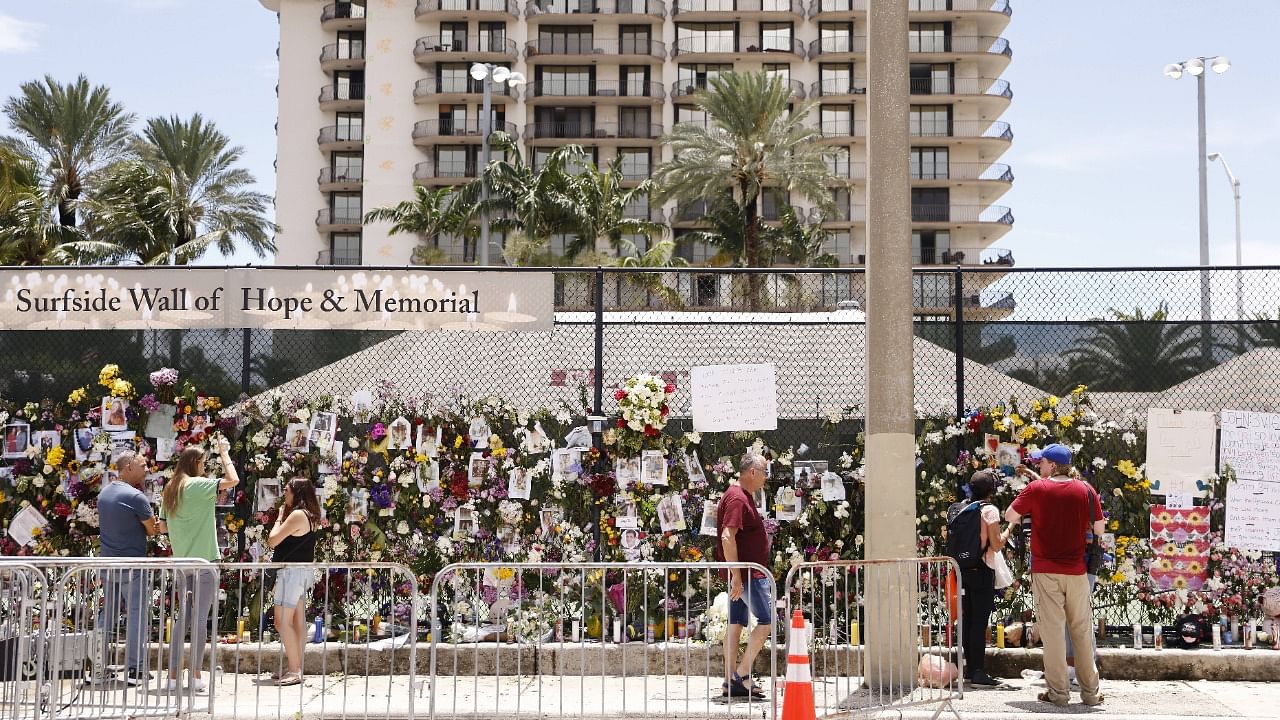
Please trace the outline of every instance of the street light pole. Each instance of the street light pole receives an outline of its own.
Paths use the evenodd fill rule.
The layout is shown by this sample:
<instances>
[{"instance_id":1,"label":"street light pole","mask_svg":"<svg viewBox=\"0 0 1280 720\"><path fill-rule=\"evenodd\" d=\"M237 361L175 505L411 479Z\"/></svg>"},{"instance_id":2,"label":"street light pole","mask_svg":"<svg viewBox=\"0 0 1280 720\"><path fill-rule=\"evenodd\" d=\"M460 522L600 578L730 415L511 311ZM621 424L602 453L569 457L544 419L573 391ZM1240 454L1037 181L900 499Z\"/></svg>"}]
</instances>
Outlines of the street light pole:
<instances>
[{"instance_id":1,"label":"street light pole","mask_svg":"<svg viewBox=\"0 0 1280 720\"><path fill-rule=\"evenodd\" d=\"M480 122L480 130L482 137L482 147L480 175L481 197L480 216L481 234L478 251L478 265L483 266L490 265L490 231L487 208L488 194L487 171L490 160L490 136L492 132L492 109L491 92L492 82L497 82L513 87L524 83L525 79L521 73L512 71L504 66L478 62L471 65L469 72L472 78L482 83L483 101Z\"/></svg>"},{"instance_id":2,"label":"street light pole","mask_svg":"<svg viewBox=\"0 0 1280 720\"><path fill-rule=\"evenodd\" d=\"M1221 153L1215 153L1208 154L1207 160L1221 162L1232 188L1234 199L1235 223L1235 263L1237 267L1236 276L1237 311L1237 321L1243 321L1242 280L1242 272L1239 268L1243 265L1242 258L1241 192L1241 186L1240 182Z\"/></svg>"}]
</instances>

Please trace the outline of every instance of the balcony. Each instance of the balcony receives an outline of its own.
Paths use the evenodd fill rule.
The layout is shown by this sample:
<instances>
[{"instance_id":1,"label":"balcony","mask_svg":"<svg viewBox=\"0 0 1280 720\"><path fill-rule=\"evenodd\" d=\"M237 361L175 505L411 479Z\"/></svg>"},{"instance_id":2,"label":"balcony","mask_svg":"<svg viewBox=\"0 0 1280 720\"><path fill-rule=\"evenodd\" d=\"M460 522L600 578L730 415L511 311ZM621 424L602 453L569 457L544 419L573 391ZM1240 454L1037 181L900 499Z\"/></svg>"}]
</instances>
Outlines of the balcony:
<instances>
[{"instance_id":1,"label":"balcony","mask_svg":"<svg viewBox=\"0 0 1280 720\"><path fill-rule=\"evenodd\" d=\"M445 119L433 119L416 122L412 134L415 144L423 145L481 143L481 134L480 121L476 119L457 121ZM493 132L505 132L514 140L519 138L516 127L513 123L500 122L493 128Z\"/></svg>"},{"instance_id":2,"label":"balcony","mask_svg":"<svg viewBox=\"0 0 1280 720\"><path fill-rule=\"evenodd\" d=\"M506 19L519 17L515 0L418 0L415 13L418 20L442 19Z\"/></svg>"},{"instance_id":3,"label":"balcony","mask_svg":"<svg viewBox=\"0 0 1280 720\"><path fill-rule=\"evenodd\" d=\"M359 127L341 126L330 126L321 129L318 136L318 145L322 151L349 151L362 149L364 142L363 129Z\"/></svg>"},{"instance_id":4,"label":"balcony","mask_svg":"<svg viewBox=\"0 0 1280 720\"><path fill-rule=\"evenodd\" d=\"M650 124L599 122L593 123L571 122L536 122L525 125L525 141L541 140L590 141L594 144L605 142L633 141L637 140L656 141L663 135L662 126Z\"/></svg>"},{"instance_id":5,"label":"balcony","mask_svg":"<svg viewBox=\"0 0 1280 720\"><path fill-rule=\"evenodd\" d=\"M941 184L947 184L953 181L991 182L1008 184L1013 182L1014 175L1010 165L998 163L952 163L948 166L939 166L933 165L923 166L913 162L911 168L911 179L913 184L924 185L934 182ZM856 179L865 179L865 165L860 164L859 175Z\"/></svg>"},{"instance_id":6,"label":"balcony","mask_svg":"<svg viewBox=\"0 0 1280 720\"><path fill-rule=\"evenodd\" d=\"M428 36L420 38L415 45L414 51L415 59L420 63L468 60L492 60L515 59L518 55L518 46L514 40L486 35L461 37L463 36Z\"/></svg>"},{"instance_id":7,"label":"balcony","mask_svg":"<svg viewBox=\"0 0 1280 720\"><path fill-rule=\"evenodd\" d=\"M830 140L845 143L851 142L851 138L864 137L866 133L866 122L856 123L852 120L830 120L828 121L820 121L818 127L823 140Z\"/></svg>"},{"instance_id":8,"label":"balcony","mask_svg":"<svg viewBox=\"0 0 1280 720\"><path fill-rule=\"evenodd\" d=\"M912 224L940 224L952 226L961 225L980 225L1013 226L1014 217L1010 208L997 205L932 205L912 204Z\"/></svg>"},{"instance_id":9,"label":"balcony","mask_svg":"<svg viewBox=\"0 0 1280 720\"><path fill-rule=\"evenodd\" d=\"M918 248L913 250L913 265L960 265L994 267L1013 267L1015 263L1013 252L1007 249L992 247L981 248L969 247L943 250L931 248Z\"/></svg>"},{"instance_id":10,"label":"balcony","mask_svg":"<svg viewBox=\"0 0 1280 720\"><path fill-rule=\"evenodd\" d=\"M803 43L798 40L771 40L766 43L758 39L719 37L690 37L676 40L673 57L698 55L708 60L741 60L748 56L769 56L774 55L802 61L806 56Z\"/></svg>"},{"instance_id":11,"label":"balcony","mask_svg":"<svg viewBox=\"0 0 1280 720\"><path fill-rule=\"evenodd\" d=\"M655 222L663 222L664 216L661 207L654 207L648 202L628 205L623 208L623 217L627 219L644 220Z\"/></svg>"},{"instance_id":12,"label":"balcony","mask_svg":"<svg viewBox=\"0 0 1280 720\"><path fill-rule=\"evenodd\" d=\"M959 78L937 79L926 78L909 80L910 93L915 96L961 96L1002 98L1008 100L1012 99L1013 95L1010 84L1003 79L983 78ZM864 86L866 81L860 81Z\"/></svg>"},{"instance_id":13,"label":"balcony","mask_svg":"<svg viewBox=\"0 0 1280 720\"><path fill-rule=\"evenodd\" d=\"M953 138L986 139L1007 143L1013 140L1013 132L1009 123L1002 121L968 120L958 120L950 123L950 127L942 127L913 123L911 131L912 137L931 138Z\"/></svg>"},{"instance_id":14,"label":"balcony","mask_svg":"<svg viewBox=\"0 0 1280 720\"><path fill-rule=\"evenodd\" d=\"M333 210L328 208L318 211L316 222L317 228L323 232L359 232L362 226L362 218L359 212L346 209Z\"/></svg>"},{"instance_id":15,"label":"balcony","mask_svg":"<svg viewBox=\"0 0 1280 720\"><path fill-rule=\"evenodd\" d=\"M702 221L708 213L708 204L705 200L701 200L685 204L679 204L671 210L668 216L668 224L694 224Z\"/></svg>"},{"instance_id":16,"label":"balcony","mask_svg":"<svg viewBox=\"0 0 1280 720\"><path fill-rule=\"evenodd\" d=\"M675 0L672 7L672 18L682 21L710 20L727 18L740 19L769 19L790 16L797 20L804 19L804 8L801 0Z\"/></svg>"},{"instance_id":17,"label":"balcony","mask_svg":"<svg viewBox=\"0 0 1280 720\"><path fill-rule=\"evenodd\" d=\"M366 25L366 8L363 2L358 3L346 1L327 4L322 10L321 19L321 28L328 32L358 30L364 29Z\"/></svg>"},{"instance_id":18,"label":"balcony","mask_svg":"<svg viewBox=\"0 0 1280 720\"><path fill-rule=\"evenodd\" d=\"M917 54L957 56L966 55L991 55L1012 57L1012 50L1007 38L991 36L953 36L937 37L930 35L911 35L909 39L909 52Z\"/></svg>"},{"instance_id":19,"label":"balcony","mask_svg":"<svg viewBox=\"0 0 1280 720\"><path fill-rule=\"evenodd\" d=\"M551 81L535 82L528 86L525 92L525 100L528 105L549 104L563 105L582 104L599 104L603 101L608 104L652 104L661 103L665 98L665 90L660 82L631 82L621 83L617 81L598 80L593 82L575 82Z\"/></svg>"},{"instance_id":20,"label":"balcony","mask_svg":"<svg viewBox=\"0 0 1280 720\"><path fill-rule=\"evenodd\" d=\"M867 91L866 81L859 79L828 79L814 82L810 86L809 97L814 98L850 100L856 97L862 97L866 95Z\"/></svg>"},{"instance_id":21,"label":"balcony","mask_svg":"<svg viewBox=\"0 0 1280 720\"><path fill-rule=\"evenodd\" d=\"M811 208L808 212L808 218L810 223L837 224L862 223L866 221L865 205L850 201L843 203L836 203L824 213L820 208Z\"/></svg>"},{"instance_id":22,"label":"balcony","mask_svg":"<svg viewBox=\"0 0 1280 720\"><path fill-rule=\"evenodd\" d=\"M479 174L479 161L469 157L466 161L459 163L449 163L437 164L434 160L429 159L416 165L413 174L414 181L420 184L429 185L450 185L477 178Z\"/></svg>"},{"instance_id":23,"label":"balcony","mask_svg":"<svg viewBox=\"0 0 1280 720\"><path fill-rule=\"evenodd\" d=\"M582 15L606 15L617 18L617 20L633 22L638 20L661 21L667 14L666 4L660 0L545 0L541 3L530 0L525 7L524 15L527 22L534 24L540 20L548 22L559 22L567 16Z\"/></svg>"},{"instance_id":24,"label":"balcony","mask_svg":"<svg viewBox=\"0 0 1280 720\"><path fill-rule=\"evenodd\" d=\"M355 70L363 69L365 65L365 51L363 43L347 43L340 45L335 42L324 47L320 56L321 67L326 71Z\"/></svg>"},{"instance_id":25,"label":"balcony","mask_svg":"<svg viewBox=\"0 0 1280 720\"><path fill-rule=\"evenodd\" d=\"M867 53L867 37L858 35L820 38L810 42L808 56L812 58L829 59L849 59L857 55L861 55Z\"/></svg>"},{"instance_id":26,"label":"balcony","mask_svg":"<svg viewBox=\"0 0 1280 720\"><path fill-rule=\"evenodd\" d=\"M318 185L321 192L352 192L361 190L363 175L363 169L359 167L341 169L335 172L334 168L325 168L321 170L318 179Z\"/></svg>"},{"instance_id":27,"label":"balcony","mask_svg":"<svg viewBox=\"0 0 1280 720\"><path fill-rule=\"evenodd\" d=\"M908 11L914 13L937 13L944 14L948 20L955 18L955 12L976 12L993 13L1010 16L1012 12L1009 0L908 0ZM867 13L869 6L869 0L812 0L808 7L808 17L814 19L841 19Z\"/></svg>"},{"instance_id":28,"label":"balcony","mask_svg":"<svg viewBox=\"0 0 1280 720\"><path fill-rule=\"evenodd\" d=\"M761 204L760 215L760 220L771 222L781 220L787 207L790 207L797 218L804 219L806 210L798 206L782 203L766 202Z\"/></svg>"},{"instance_id":29,"label":"balcony","mask_svg":"<svg viewBox=\"0 0 1280 720\"><path fill-rule=\"evenodd\" d=\"M429 77L418 80L415 84L414 93L415 103L451 103L474 102L483 95L483 81L477 81L467 75L461 78L455 76L449 77ZM504 104L514 102L518 91L503 83L494 83L491 88L491 101L496 104Z\"/></svg>"},{"instance_id":30,"label":"balcony","mask_svg":"<svg viewBox=\"0 0 1280 720\"><path fill-rule=\"evenodd\" d=\"M636 59L645 62L652 62L656 60L665 60L667 53L666 45L662 41L630 38L621 41L610 39L588 37L573 36L531 40L525 44L525 58L531 62L544 62L564 60L581 63L583 56L592 56L592 62L603 60L614 62Z\"/></svg>"},{"instance_id":31,"label":"balcony","mask_svg":"<svg viewBox=\"0 0 1280 720\"><path fill-rule=\"evenodd\" d=\"M329 84L321 88L319 96L320 109L327 111L348 111L359 110L363 108L365 91L363 83Z\"/></svg>"}]
</instances>

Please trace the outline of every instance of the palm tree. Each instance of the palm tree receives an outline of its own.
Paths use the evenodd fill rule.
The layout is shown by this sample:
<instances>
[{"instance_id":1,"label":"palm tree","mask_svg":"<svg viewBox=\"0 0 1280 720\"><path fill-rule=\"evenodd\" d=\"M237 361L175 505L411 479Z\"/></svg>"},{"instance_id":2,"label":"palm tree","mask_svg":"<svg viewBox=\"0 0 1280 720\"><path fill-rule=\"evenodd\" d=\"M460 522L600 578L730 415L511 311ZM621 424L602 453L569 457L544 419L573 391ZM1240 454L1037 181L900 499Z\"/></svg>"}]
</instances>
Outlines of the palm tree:
<instances>
[{"instance_id":1,"label":"palm tree","mask_svg":"<svg viewBox=\"0 0 1280 720\"><path fill-rule=\"evenodd\" d=\"M57 199L59 223L68 227L77 225L76 203L94 183L100 173L127 151L131 138L131 127L135 118L121 104L112 102L107 86L91 86L84 75L79 76L75 82L63 85L47 74L42 80L23 83L17 96L8 99L3 106L3 113L17 134L11 141L36 160L48 175L46 180L51 196Z\"/></svg>"},{"instance_id":2,"label":"palm tree","mask_svg":"<svg viewBox=\"0 0 1280 720\"><path fill-rule=\"evenodd\" d=\"M624 238L616 265L625 268L643 269L685 267L689 262L675 254L676 244L672 239L664 239L654 243L645 253L640 253L631 241ZM655 272L634 272L625 274L627 282L647 292L659 296L666 306L673 309L683 308L683 301L677 289L671 287L662 282L663 274Z\"/></svg>"},{"instance_id":3,"label":"palm tree","mask_svg":"<svg viewBox=\"0 0 1280 720\"><path fill-rule=\"evenodd\" d=\"M628 217L628 209L649 197L654 188L652 179L645 179L633 188L623 188L622 155L617 155L603 171L593 163L589 163L581 172L570 176L566 191L573 200L576 211L572 223L576 238L566 249L566 257L571 260L585 248L595 249L599 239L607 239L615 255L623 255L624 235L657 236L665 230L665 225L643 218Z\"/></svg>"},{"instance_id":4,"label":"palm tree","mask_svg":"<svg viewBox=\"0 0 1280 720\"><path fill-rule=\"evenodd\" d=\"M483 172L488 184L489 198L486 203L479 203L481 185L479 181L466 185L463 198L480 204L492 220L492 227L508 233L519 231L535 248L547 244L552 235L573 231L580 214L570 189L574 168L585 166L588 157L581 146L571 145L558 148L550 153L542 166L536 169L526 163L516 144L502 133L497 133L493 142L505 157L492 163Z\"/></svg>"},{"instance_id":5,"label":"palm tree","mask_svg":"<svg viewBox=\"0 0 1280 720\"><path fill-rule=\"evenodd\" d=\"M244 152L198 113L185 121L177 117L149 119L135 150L138 160L121 162L113 169L101 192L88 203L93 231L101 238L127 249L130 257L152 265L171 261L182 266L200 257L212 246L229 255L242 240L261 257L276 249L271 234L277 229L267 216L271 197L248 189L256 181L250 172L237 166Z\"/></svg>"},{"instance_id":6,"label":"palm tree","mask_svg":"<svg viewBox=\"0 0 1280 720\"><path fill-rule=\"evenodd\" d=\"M35 160L24 156L17 149L0 147L0 265L25 265L72 264L94 260L114 254L116 248L105 243L90 242L81 228L61 224L56 216L58 205L40 184Z\"/></svg>"},{"instance_id":7,"label":"palm tree","mask_svg":"<svg viewBox=\"0 0 1280 720\"><path fill-rule=\"evenodd\" d=\"M742 266L744 262L744 251L747 241L747 208L726 189L705 203L706 210L702 220L708 227L682 235L681 239L690 242L702 242L716 248L718 252L709 259L708 264L716 267ZM757 218L755 224L758 233L768 232L763 222ZM771 264L771 254L764 258ZM765 253L771 248L765 247Z\"/></svg>"},{"instance_id":8,"label":"palm tree","mask_svg":"<svg viewBox=\"0 0 1280 720\"><path fill-rule=\"evenodd\" d=\"M470 221L476 206L463 200L460 192L455 187L429 188L417 185L414 198L391 207L377 208L366 214L364 222L390 222L389 234L416 234L420 239L412 254L412 263L419 265L439 264L447 258L436 244L436 239L443 234L467 235L471 234Z\"/></svg>"},{"instance_id":9,"label":"palm tree","mask_svg":"<svg viewBox=\"0 0 1280 720\"><path fill-rule=\"evenodd\" d=\"M1167 306L1162 303L1156 310L1148 315L1139 307L1132 313L1111 309L1113 322L1101 322L1095 328L1095 335L1079 341L1064 353L1078 382L1085 382L1100 390L1162 391L1206 368L1207 360L1195 351L1200 341L1194 324L1171 324L1167 319Z\"/></svg>"},{"instance_id":10,"label":"palm tree","mask_svg":"<svg viewBox=\"0 0 1280 720\"><path fill-rule=\"evenodd\" d=\"M824 246L830 237L830 233L822 227L821 221L805 224L799 217L792 206L787 206L782 209L779 226L766 228L766 239L771 247L775 260L780 257L797 267L811 267L830 268L839 266L839 259L824 250Z\"/></svg>"},{"instance_id":11,"label":"palm tree","mask_svg":"<svg viewBox=\"0 0 1280 720\"><path fill-rule=\"evenodd\" d=\"M709 88L696 92L695 99L708 118L708 124L678 123L664 141L672 148L673 159L658 168L654 178L659 188L658 199L712 200L726 188L734 191L745 209L744 259L749 267L761 267L763 258L758 224L760 195L768 185L799 195L823 207L831 203L825 183L831 176L818 130L804 126L815 102L804 102L792 109L791 91L781 79L762 73L723 73L709 80ZM759 305L759 276L749 276L752 309Z\"/></svg>"}]
</instances>

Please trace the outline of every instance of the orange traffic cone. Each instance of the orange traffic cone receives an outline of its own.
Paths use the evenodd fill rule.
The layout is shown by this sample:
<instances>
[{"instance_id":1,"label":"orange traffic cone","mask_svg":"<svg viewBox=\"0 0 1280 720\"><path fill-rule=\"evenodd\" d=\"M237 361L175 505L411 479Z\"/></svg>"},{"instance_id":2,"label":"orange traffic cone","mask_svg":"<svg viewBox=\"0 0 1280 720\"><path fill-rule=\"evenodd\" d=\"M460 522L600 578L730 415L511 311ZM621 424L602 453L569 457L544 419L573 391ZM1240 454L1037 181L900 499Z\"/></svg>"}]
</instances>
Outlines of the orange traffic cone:
<instances>
[{"instance_id":1,"label":"orange traffic cone","mask_svg":"<svg viewBox=\"0 0 1280 720\"><path fill-rule=\"evenodd\" d=\"M794 613L788 644L787 669L782 720L816 720L815 703L810 668L807 630L802 612L797 609Z\"/></svg>"}]
</instances>

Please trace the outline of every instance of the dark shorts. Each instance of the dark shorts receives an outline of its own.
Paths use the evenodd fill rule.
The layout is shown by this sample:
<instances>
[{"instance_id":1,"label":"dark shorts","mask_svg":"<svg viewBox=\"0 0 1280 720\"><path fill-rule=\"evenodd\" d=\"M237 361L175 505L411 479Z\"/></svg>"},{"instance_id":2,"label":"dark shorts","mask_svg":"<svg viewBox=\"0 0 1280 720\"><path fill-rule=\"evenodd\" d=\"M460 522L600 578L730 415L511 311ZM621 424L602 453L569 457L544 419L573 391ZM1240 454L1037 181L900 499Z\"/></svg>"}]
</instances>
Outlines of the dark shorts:
<instances>
[{"instance_id":1,"label":"dark shorts","mask_svg":"<svg viewBox=\"0 0 1280 720\"><path fill-rule=\"evenodd\" d=\"M773 610L774 602L771 591L771 584L768 578L753 578L744 586L742 595L737 601L730 601L729 608L729 624L746 626L748 622L748 604L750 607L750 612L760 624L769 625L773 623Z\"/></svg>"}]
</instances>

